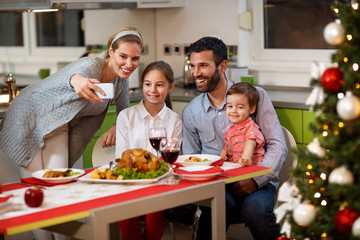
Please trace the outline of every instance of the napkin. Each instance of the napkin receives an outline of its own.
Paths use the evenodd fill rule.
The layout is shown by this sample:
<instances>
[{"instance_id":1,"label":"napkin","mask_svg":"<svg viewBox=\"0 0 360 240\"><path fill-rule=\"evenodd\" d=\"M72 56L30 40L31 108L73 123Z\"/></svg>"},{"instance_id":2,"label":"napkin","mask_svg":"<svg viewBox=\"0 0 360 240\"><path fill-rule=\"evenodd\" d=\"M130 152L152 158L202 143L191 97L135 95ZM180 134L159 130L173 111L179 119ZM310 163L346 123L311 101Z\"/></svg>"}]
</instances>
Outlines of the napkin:
<instances>
[{"instance_id":1,"label":"napkin","mask_svg":"<svg viewBox=\"0 0 360 240\"><path fill-rule=\"evenodd\" d=\"M69 182L61 183L52 183L44 182L38 179L31 177L29 178L21 178L21 182L27 184L34 185L34 186L38 185L45 186L52 186L66 184L73 182L75 182L75 180Z\"/></svg>"},{"instance_id":2,"label":"napkin","mask_svg":"<svg viewBox=\"0 0 360 240\"><path fill-rule=\"evenodd\" d=\"M223 160L222 158L212 163L210 166L222 166L224 162L224 158Z\"/></svg>"},{"instance_id":3,"label":"napkin","mask_svg":"<svg viewBox=\"0 0 360 240\"><path fill-rule=\"evenodd\" d=\"M175 168L175 173L180 174L207 174L218 173L223 172L223 169L218 166L214 166L216 167L211 167L207 168L204 170L192 171L188 171L184 169L186 168ZM187 169L189 169L188 167Z\"/></svg>"},{"instance_id":4,"label":"napkin","mask_svg":"<svg viewBox=\"0 0 360 240\"><path fill-rule=\"evenodd\" d=\"M3 203L7 202L13 195L14 194L9 194L11 195L4 196L0 196L0 204Z\"/></svg>"}]
</instances>

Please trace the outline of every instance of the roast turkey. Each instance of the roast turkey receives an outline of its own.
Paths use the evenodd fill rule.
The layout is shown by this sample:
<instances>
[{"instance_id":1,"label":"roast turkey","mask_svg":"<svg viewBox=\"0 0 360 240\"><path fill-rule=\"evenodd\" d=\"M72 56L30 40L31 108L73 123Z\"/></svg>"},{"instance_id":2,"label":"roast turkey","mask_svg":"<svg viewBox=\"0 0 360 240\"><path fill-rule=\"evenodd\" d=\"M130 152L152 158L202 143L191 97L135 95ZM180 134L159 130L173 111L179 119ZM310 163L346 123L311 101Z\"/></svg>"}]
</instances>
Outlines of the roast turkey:
<instances>
[{"instance_id":1,"label":"roast turkey","mask_svg":"<svg viewBox=\"0 0 360 240\"><path fill-rule=\"evenodd\" d=\"M137 149L131 149L124 151L120 159L118 157L116 160L117 164L117 168L120 169L125 168L130 170L137 167L137 171L140 172L144 173L152 170L156 170L160 167L160 163L158 158L153 154L152 153L140 148L135 148Z\"/></svg>"}]
</instances>

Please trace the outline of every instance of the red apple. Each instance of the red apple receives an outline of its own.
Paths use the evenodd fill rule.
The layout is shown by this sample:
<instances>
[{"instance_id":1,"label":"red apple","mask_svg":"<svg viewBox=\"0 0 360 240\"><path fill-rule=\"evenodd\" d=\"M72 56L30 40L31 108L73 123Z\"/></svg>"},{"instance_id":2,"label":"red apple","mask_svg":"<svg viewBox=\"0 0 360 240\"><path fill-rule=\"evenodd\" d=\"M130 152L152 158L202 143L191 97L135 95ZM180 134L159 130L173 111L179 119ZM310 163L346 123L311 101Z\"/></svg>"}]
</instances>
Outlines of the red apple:
<instances>
[{"instance_id":1,"label":"red apple","mask_svg":"<svg viewBox=\"0 0 360 240\"><path fill-rule=\"evenodd\" d=\"M44 195L43 190L38 187L33 187L29 188L25 191L24 198L26 205L30 207L37 207L41 205L43 201Z\"/></svg>"}]
</instances>

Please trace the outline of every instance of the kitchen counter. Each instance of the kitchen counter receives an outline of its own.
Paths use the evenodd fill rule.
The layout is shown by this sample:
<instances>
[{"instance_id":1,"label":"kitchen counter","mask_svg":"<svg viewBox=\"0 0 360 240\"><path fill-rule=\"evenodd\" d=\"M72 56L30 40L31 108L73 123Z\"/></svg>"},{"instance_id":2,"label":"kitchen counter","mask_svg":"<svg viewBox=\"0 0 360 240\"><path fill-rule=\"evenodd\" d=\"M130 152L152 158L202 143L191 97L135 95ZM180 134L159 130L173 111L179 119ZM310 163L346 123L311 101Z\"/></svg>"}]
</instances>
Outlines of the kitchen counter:
<instances>
[{"instance_id":1,"label":"kitchen counter","mask_svg":"<svg viewBox=\"0 0 360 240\"><path fill-rule=\"evenodd\" d=\"M311 92L312 88L298 87L269 86L259 86L266 90L270 97L273 103L274 107L280 108L301 109L308 109L308 106L305 105L306 98L308 97ZM181 83L177 83L174 89L171 94L172 101L177 102L190 102L194 98L200 94L195 87L184 87ZM137 89L133 90L130 90L129 98L131 102L135 102L140 101L143 97L142 89ZM3 117L7 109L7 106L0 106L0 119Z\"/></svg>"},{"instance_id":2,"label":"kitchen counter","mask_svg":"<svg viewBox=\"0 0 360 240\"><path fill-rule=\"evenodd\" d=\"M305 105L305 101L311 92L312 88L298 87L269 86L259 86L266 90L270 97L273 103L274 107L284 108L303 109L308 109L308 106ZM200 94L195 87L190 88L184 87L180 84L177 84L171 94L172 101L179 102L188 102ZM141 89L136 89L130 93L130 102L140 101L143 96Z\"/></svg>"}]
</instances>

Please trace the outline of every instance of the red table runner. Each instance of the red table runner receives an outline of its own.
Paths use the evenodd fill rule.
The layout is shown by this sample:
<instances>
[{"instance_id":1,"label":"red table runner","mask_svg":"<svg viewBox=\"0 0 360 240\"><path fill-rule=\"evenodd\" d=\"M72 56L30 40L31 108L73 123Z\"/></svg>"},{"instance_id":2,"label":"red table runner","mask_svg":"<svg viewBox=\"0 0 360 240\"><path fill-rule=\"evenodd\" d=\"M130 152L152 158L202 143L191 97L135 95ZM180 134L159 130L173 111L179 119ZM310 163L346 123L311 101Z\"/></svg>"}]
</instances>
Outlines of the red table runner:
<instances>
[{"instance_id":1,"label":"red table runner","mask_svg":"<svg viewBox=\"0 0 360 240\"><path fill-rule=\"evenodd\" d=\"M14 227L54 218L54 216L59 217L94 209L117 203L134 200L140 198L184 188L194 186L194 185L187 181L182 180L178 185L151 185L145 188L140 189L127 192L90 200L55 208L50 209L35 213L28 214L24 216L21 216L0 220L0 233L6 235L7 233L7 229ZM224 175L231 176L231 178L218 176L213 179L205 181L198 181L199 184L212 181L223 179L228 183L269 173L272 173L272 169L263 167L253 166L248 167L244 167L228 170L221 173ZM3 185L4 192L21 188L27 187L18 183Z\"/></svg>"}]
</instances>

